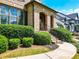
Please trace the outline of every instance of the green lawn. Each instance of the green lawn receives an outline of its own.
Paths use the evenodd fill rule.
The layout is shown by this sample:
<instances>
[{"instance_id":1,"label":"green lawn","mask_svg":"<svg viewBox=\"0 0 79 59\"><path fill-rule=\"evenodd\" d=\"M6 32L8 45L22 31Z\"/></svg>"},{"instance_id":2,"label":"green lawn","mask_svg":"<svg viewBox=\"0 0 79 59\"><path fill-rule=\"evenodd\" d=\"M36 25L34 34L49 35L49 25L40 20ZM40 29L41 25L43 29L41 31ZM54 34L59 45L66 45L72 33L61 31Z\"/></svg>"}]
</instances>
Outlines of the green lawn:
<instances>
[{"instance_id":1,"label":"green lawn","mask_svg":"<svg viewBox=\"0 0 79 59\"><path fill-rule=\"evenodd\" d=\"M77 54L71 59L79 59L79 54Z\"/></svg>"},{"instance_id":2,"label":"green lawn","mask_svg":"<svg viewBox=\"0 0 79 59\"><path fill-rule=\"evenodd\" d=\"M13 57L24 56L32 55L42 53L50 51L52 49L47 48L49 47L41 46L32 46L34 47L26 48L19 48L14 50L8 51L0 55L0 59L11 58Z\"/></svg>"}]
</instances>

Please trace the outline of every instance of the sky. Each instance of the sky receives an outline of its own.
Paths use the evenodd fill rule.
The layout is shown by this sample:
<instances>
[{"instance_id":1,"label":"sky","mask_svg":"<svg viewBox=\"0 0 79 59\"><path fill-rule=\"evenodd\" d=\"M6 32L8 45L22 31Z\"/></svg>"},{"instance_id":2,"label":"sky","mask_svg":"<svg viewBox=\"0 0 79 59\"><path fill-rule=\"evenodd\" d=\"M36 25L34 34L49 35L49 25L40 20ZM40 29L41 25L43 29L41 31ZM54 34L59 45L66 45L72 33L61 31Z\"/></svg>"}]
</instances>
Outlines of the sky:
<instances>
[{"instance_id":1,"label":"sky","mask_svg":"<svg viewBox=\"0 0 79 59\"><path fill-rule=\"evenodd\" d=\"M78 13L79 13L79 0L41 0L42 2L42 3L55 10L61 12L65 14Z\"/></svg>"}]
</instances>

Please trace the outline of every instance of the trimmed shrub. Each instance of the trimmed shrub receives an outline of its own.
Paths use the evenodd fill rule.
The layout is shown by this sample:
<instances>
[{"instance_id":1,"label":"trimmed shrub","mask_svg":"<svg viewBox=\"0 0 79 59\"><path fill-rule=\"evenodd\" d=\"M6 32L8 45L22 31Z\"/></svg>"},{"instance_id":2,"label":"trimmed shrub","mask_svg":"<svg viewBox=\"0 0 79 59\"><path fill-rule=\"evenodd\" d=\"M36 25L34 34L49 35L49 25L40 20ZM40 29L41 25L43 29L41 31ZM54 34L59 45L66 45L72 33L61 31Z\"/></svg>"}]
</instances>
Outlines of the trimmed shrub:
<instances>
[{"instance_id":1,"label":"trimmed shrub","mask_svg":"<svg viewBox=\"0 0 79 59\"><path fill-rule=\"evenodd\" d=\"M6 51L7 51L8 47L8 40L5 36L1 35L0 36L0 54Z\"/></svg>"},{"instance_id":2,"label":"trimmed shrub","mask_svg":"<svg viewBox=\"0 0 79 59\"><path fill-rule=\"evenodd\" d=\"M63 25L58 23L57 26L60 28L64 28L64 26Z\"/></svg>"},{"instance_id":3,"label":"trimmed shrub","mask_svg":"<svg viewBox=\"0 0 79 59\"><path fill-rule=\"evenodd\" d=\"M48 45L52 42L50 34L47 32L36 32L34 35L34 44L41 45Z\"/></svg>"},{"instance_id":4,"label":"trimmed shrub","mask_svg":"<svg viewBox=\"0 0 79 59\"><path fill-rule=\"evenodd\" d=\"M54 28L56 29L51 29L50 32L51 34L63 41L70 42L72 42L72 36L71 32L66 29L62 28Z\"/></svg>"},{"instance_id":5,"label":"trimmed shrub","mask_svg":"<svg viewBox=\"0 0 79 59\"><path fill-rule=\"evenodd\" d=\"M28 37L32 37L34 33L34 29L30 26L19 25L9 24L0 24L0 34L7 36L6 37L11 39L12 38L19 38Z\"/></svg>"},{"instance_id":6,"label":"trimmed shrub","mask_svg":"<svg viewBox=\"0 0 79 59\"><path fill-rule=\"evenodd\" d=\"M33 38L23 38L22 41L23 46L26 47L31 47L33 43Z\"/></svg>"},{"instance_id":7,"label":"trimmed shrub","mask_svg":"<svg viewBox=\"0 0 79 59\"><path fill-rule=\"evenodd\" d=\"M16 38L12 39L10 39L9 42L9 49L14 49L18 48L18 47L20 44L20 39Z\"/></svg>"}]
</instances>

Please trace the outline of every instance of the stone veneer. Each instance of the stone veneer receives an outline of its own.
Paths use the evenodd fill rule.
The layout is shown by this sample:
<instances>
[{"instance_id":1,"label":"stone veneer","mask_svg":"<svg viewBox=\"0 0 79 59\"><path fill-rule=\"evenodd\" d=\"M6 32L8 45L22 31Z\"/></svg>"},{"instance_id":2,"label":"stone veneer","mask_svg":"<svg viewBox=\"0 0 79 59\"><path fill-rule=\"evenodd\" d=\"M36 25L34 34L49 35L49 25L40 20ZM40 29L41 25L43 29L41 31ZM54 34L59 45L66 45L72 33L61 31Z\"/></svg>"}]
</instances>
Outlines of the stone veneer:
<instances>
[{"instance_id":1,"label":"stone veneer","mask_svg":"<svg viewBox=\"0 0 79 59\"><path fill-rule=\"evenodd\" d=\"M47 21L47 30L51 29L50 28L50 17L52 14L53 17L53 21L54 19L53 24L54 25L53 28L54 28L58 27L56 23L58 22L62 24L63 25L65 24L60 21L56 19L56 15L55 11L49 9L37 3L34 3L34 27L35 31L40 31L40 24L39 26L40 22L40 12L42 12L46 15ZM28 21L29 25L33 25L33 16L32 12L33 14L32 8L32 4L29 4L26 9L28 12Z\"/></svg>"}]
</instances>

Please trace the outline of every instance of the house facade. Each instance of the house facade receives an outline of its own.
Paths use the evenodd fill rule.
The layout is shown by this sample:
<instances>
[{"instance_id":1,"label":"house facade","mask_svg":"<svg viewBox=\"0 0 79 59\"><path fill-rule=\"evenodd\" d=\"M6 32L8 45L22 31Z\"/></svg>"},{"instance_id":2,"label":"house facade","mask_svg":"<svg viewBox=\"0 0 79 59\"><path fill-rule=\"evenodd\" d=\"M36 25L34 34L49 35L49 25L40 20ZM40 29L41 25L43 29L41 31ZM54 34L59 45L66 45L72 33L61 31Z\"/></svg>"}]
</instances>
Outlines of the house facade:
<instances>
[{"instance_id":1,"label":"house facade","mask_svg":"<svg viewBox=\"0 0 79 59\"><path fill-rule=\"evenodd\" d=\"M67 15L67 16L71 17L70 22L74 22L72 24L74 25L70 28L75 32L77 32L78 31L79 32L77 28L76 26L79 25L79 17L78 13L74 13Z\"/></svg>"},{"instance_id":2,"label":"house facade","mask_svg":"<svg viewBox=\"0 0 79 59\"><path fill-rule=\"evenodd\" d=\"M52 28L54 28L58 27L58 23L62 24L64 27L64 25L63 21L62 21L58 19L57 18L57 14L58 12L42 4L40 0L0 0L0 24L14 24L27 25L25 26L29 25L34 27L35 31L48 31Z\"/></svg>"},{"instance_id":3,"label":"house facade","mask_svg":"<svg viewBox=\"0 0 79 59\"><path fill-rule=\"evenodd\" d=\"M79 25L79 18L78 13L71 13L73 14L64 15L66 14L57 15L60 17L56 18L60 20L64 23L65 29L66 27L69 31L73 32L77 32L78 31L79 32L78 28L75 26Z\"/></svg>"}]
</instances>

